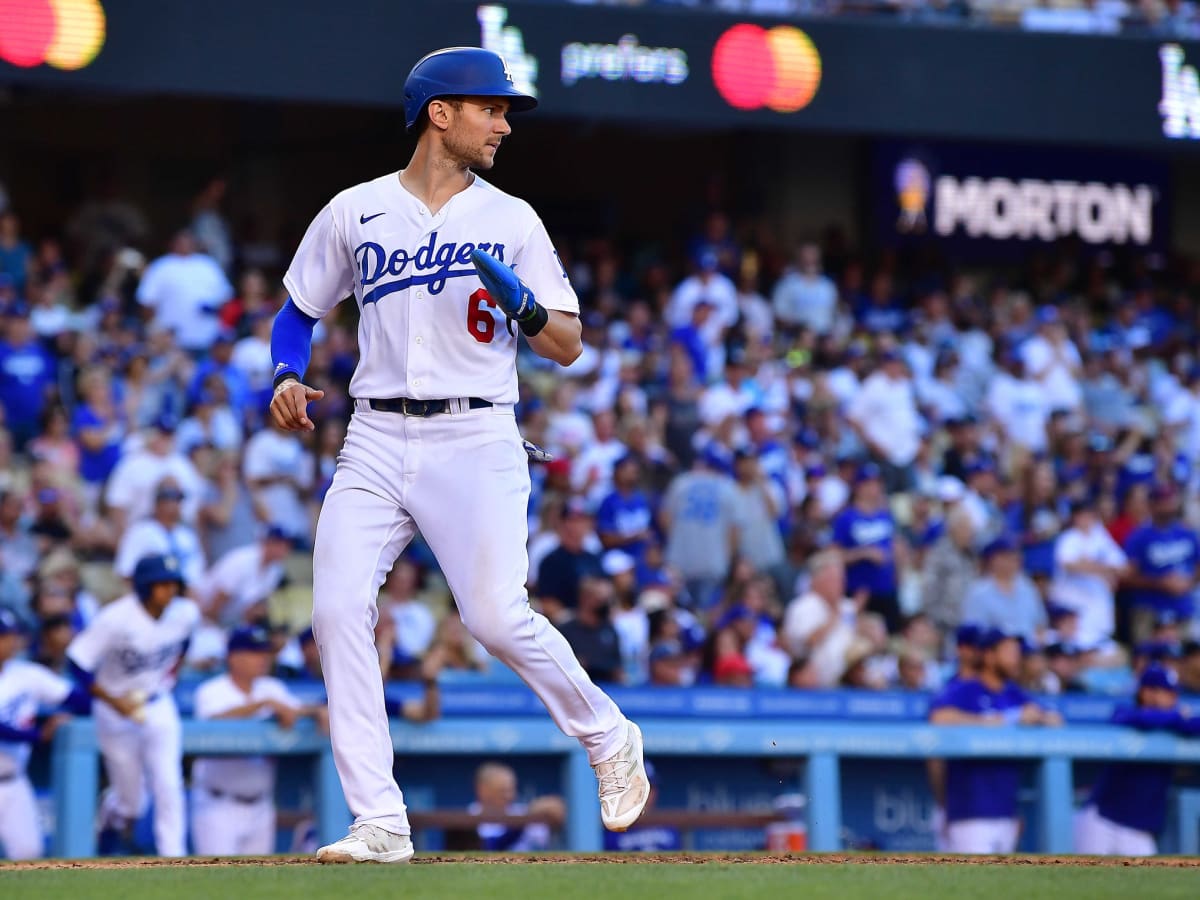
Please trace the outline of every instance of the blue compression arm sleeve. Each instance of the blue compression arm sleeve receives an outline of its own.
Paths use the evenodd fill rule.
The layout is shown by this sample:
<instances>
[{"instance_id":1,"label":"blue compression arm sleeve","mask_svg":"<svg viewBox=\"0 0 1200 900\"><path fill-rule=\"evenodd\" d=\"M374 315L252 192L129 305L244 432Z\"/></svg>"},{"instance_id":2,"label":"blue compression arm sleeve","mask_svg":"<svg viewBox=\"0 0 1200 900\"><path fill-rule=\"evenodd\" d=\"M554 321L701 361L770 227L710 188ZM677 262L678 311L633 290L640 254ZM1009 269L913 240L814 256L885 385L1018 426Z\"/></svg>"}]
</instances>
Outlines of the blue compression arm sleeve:
<instances>
[{"instance_id":1,"label":"blue compression arm sleeve","mask_svg":"<svg viewBox=\"0 0 1200 900\"><path fill-rule=\"evenodd\" d=\"M72 660L68 658L67 663L68 673L72 679L80 689L90 694L90 689L94 681L94 674L81 667Z\"/></svg>"},{"instance_id":2,"label":"blue compression arm sleeve","mask_svg":"<svg viewBox=\"0 0 1200 900\"><path fill-rule=\"evenodd\" d=\"M276 386L285 377L289 375L302 380L310 360L312 335L318 320L302 312L290 297L275 318L271 340L271 350L274 369L273 381Z\"/></svg>"},{"instance_id":3,"label":"blue compression arm sleeve","mask_svg":"<svg viewBox=\"0 0 1200 900\"><path fill-rule=\"evenodd\" d=\"M79 686L75 686L71 691L67 698L62 702L61 707L71 713L78 715L86 715L90 714L92 706L92 698L87 688Z\"/></svg>"}]
</instances>

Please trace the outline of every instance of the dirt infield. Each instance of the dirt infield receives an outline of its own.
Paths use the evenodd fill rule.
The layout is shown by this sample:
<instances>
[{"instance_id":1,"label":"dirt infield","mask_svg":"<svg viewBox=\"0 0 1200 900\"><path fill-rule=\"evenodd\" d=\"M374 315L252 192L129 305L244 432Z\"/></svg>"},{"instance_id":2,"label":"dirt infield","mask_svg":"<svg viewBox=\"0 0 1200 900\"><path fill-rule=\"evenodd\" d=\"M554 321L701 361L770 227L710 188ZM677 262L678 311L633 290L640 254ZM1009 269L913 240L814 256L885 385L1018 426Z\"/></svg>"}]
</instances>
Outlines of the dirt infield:
<instances>
[{"instance_id":1,"label":"dirt infield","mask_svg":"<svg viewBox=\"0 0 1200 900\"><path fill-rule=\"evenodd\" d=\"M584 864L607 865L671 864L701 865L718 864L758 865L931 865L1001 866L1200 868L1200 857L1161 857L1139 858L1020 855L1010 856L961 856L930 854L746 854L554 854L424 855L413 858L412 865L442 865L449 864L504 865ZM0 870L19 868L23 870L108 869L301 866L315 864L310 856L269 856L263 857L165 859L161 858L103 858L79 860L41 860L22 863L0 864Z\"/></svg>"}]
</instances>

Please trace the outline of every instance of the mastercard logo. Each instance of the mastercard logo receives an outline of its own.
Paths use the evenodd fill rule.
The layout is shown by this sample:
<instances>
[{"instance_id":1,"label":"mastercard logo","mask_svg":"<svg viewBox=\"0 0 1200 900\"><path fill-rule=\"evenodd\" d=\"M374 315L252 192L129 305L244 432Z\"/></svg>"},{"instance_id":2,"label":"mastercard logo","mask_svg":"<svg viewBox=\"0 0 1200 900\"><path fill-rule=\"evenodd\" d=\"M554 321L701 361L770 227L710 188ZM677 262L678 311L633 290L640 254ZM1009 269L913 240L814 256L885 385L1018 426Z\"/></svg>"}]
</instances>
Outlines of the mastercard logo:
<instances>
[{"instance_id":1,"label":"mastercard logo","mask_svg":"<svg viewBox=\"0 0 1200 900\"><path fill-rule=\"evenodd\" d=\"M800 29L790 26L779 26L769 29L749 24L738 24L725 31L715 44L712 61L714 83L723 99L736 109L753 110L765 107L780 113L795 112L809 104L818 90L822 72L821 58L811 39Z\"/></svg>"},{"instance_id":2,"label":"mastercard logo","mask_svg":"<svg viewBox=\"0 0 1200 900\"><path fill-rule=\"evenodd\" d=\"M99 0L0 0L0 59L19 67L32 67L45 63L62 70L76 70L85 67L95 59L104 43L106 34L106 17Z\"/></svg>"}]
</instances>

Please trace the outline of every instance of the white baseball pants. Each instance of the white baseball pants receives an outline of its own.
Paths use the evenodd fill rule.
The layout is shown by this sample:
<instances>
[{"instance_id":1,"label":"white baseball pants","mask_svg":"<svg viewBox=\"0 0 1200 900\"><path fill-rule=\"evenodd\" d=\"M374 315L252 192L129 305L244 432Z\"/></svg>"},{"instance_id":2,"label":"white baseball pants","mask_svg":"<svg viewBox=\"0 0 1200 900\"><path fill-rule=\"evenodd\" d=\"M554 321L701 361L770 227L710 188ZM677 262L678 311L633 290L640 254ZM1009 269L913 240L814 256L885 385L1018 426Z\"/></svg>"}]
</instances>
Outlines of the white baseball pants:
<instances>
[{"instance_id":1,"label":"white baseball pants","mask_svg":"<svg viewBox=\"0 0 1200 900\"><path fill-rule=\"evenodd\" d=\"M624 718L613 701L590 681L564 637L541 615L531 610L526 593L528 465L511 407L496 407L419 418L371 410L358 400L334 479L320 514L315 540L313 622L329 698L331 736L337 768L349 808L359 823L368 822L398 834L410 833L403 797L393 777L393 753L374 638L378 590L396 558L418 529L435 555L449 583L467 629L495 657L511 667L536 692L563 733L578 738L594 764L617 753L625 738Z\"/></svg>"},{"instance_id":2,"label":"white baseball pants","mask_svg":"<svg viewBox=\"0 0 1200 900\"><path fill-rule=\"evenodd\" d=\"M951 853L968 854L1009 854L1015 851L1019 833L1019 824L1017 819L972 819L953 821L948 824L946 832L946 850Z\"/></svg>"},{"instance_id":3,"label":"white baseball pants","mask_svg":"<svg viewBox=\"0 0 1200 900\"><path fill-rule=\"evenodd\" d=\"M134 821L144 814L148 803L147 780L154 800L154 835L158 854L167 857L186 856L184 801L180 720L174 700L168 692L145 705L146 719L142 724L124 717L102 702L96 702L94 709L97 737L111 788L102 802L101 814L109 824Z\"/></svg>"},{"instance_id":4,"label":"white baseball pants","mask_svg":"<svg viewBox=\"0 0 1200 900\"><path fill-rule=\"evenodd\" d=\"M204 788L197 787L192 790L191 817L192 844L195 854L202 856L237 856L242 855L261 856L276 853L276 811L273 797L254 803L244 803L228 797L217 797Z\"/></svg>"},{"instance_id":5,"label":"white baseball pants","mask_svg":"<svg viewBox=\"0 0 1200 900\"><path fill-rule=\"evenodd\" d=\"M1079 853L1091 855L1150 856L1157 854L1155 835L1118 824L1103 817L1095 806L1089 805L1076 813L1074 821L1075 850Z\"/></svg>"},{"instance_id":6,"label":"white baseball pants","mask_svg":"<svg viewBox=\"0 0 1200 900\"><path fill-rule=\"evenodd\" d=\"M0 783L0 848L7 859L16 860L38 858L44 854L44 837L32 784L24 774L19 775Z\"/></svg>"}]
</instances>

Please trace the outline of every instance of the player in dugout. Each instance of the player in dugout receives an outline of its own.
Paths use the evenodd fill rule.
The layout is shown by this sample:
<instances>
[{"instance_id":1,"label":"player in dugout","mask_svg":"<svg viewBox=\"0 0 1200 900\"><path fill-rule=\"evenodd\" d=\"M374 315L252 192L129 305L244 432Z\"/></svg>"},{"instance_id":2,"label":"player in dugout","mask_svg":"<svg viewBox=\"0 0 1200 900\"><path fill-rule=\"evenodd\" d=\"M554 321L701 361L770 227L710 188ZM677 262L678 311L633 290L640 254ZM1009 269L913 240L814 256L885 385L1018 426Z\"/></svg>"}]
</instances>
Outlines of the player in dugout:
<instances>
[{"instance_id":1,"label":"player in dugout","mask_svg":"<svg viewBox=\"0 0 1200 900\"><path fill-rule=\"evenodd\" d=\"M1168 795L1175 769L1171 764L1111 763L1102 770L1083 809L1077 814L1075 824L1075 845L1077 852L1093 855L1149 856L1157 853L1156 836L1165 824ZM1189 715L1179 704L1179 683L1175 671L1153 662L1143 672L1139 679L1135 705L1119 708L1114 714L1112 723L1144 730L1168 730L1184 736L1200 737L1200 717Z\"/></svg>"},{"instance_id":2,"label":"player in dugout","mask_svg":"<svg viewBox=\"0 0 1200 900\"><path fill-rule=\"evenodd\" d=\"M955 759L946 763L946 850L956 853L1010 853L1015 850L1019 834L1017 807L1022 768L1019 760ZM1038 705L1015 682L1021 666L1022 643L1020 637L990 628L980 636L981 663L978 676L951 683L931 704L930 722L942 725L1062 725L1061 714Z\"/></svg>"}]
</instances>

